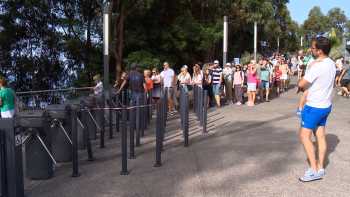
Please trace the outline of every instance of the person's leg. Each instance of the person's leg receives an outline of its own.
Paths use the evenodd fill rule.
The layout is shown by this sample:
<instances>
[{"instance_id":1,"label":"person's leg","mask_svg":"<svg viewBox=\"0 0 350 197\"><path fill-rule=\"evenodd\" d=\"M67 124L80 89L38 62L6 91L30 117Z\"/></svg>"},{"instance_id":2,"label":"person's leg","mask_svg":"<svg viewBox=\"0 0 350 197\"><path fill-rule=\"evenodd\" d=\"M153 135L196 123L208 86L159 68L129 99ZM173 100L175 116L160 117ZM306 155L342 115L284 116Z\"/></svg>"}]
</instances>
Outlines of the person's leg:
<instances>
[{"instance_id":1,"label":"person's leg","mask_svg":"<svg viewBox=\"0 0 350 197\"><path fill-rule=\"evenodd\" d=\"M302 127L300 127L299 136L299 138L303 146L309 160L310 166L313 170L317 172L318 168L317 170L315 151L315 148L311 140L311 135L313 132L313 130Z\"/></svg>"},{"instance_id":2,"label":"person's leg","mask_svg":"<svg viewBox=\"0 0 350 197\"><path fill-rule=\"evenodd\" d=\"M173 91L171 92L173 103L174 101L174 105L175 111L177 109L178 105L177 97L178 91L177 86L174 86Z\"/></svg>"},{"instance_id":3,"label":"person's leg","mask_svg":"<svg viewBox=\"0 0 350 197\"><path fill-rule=\"evenodd\" d=\"M263 88L261 88L261 84L262 84L261 82L259 89L260 102L261 101L263 101Z\"/></svg>"},{"instance_id":4,"label":"person's leg","mask_svg":"<svg viewBox=\"0 0 350 197\"><path fill-rule=\"evenodd\" d=\"M225 83L226 91L226 96L228 100L228 101L232 102L233 99L232 94L232 82L231 80L227 80Z\"/></svg>"},{"instance_id":5,"label":"person's leg","mask_svg":"<svg viewBox=\"0 0 350 197\"><path fill-rule=\"evenodd\" d=\"M252 101L253 105L254 104L256 95L255 91L252 91L252 97L251 95Z\"/></svg>"},{"instance_id":6,"label":"person's leg","mask_svg":"<svg viewBox=\"0 0 350 197\"><path fill-rule=\"evenodd\" d=\"M220 96L221 95L217 94L215 96L216 101L218 106L222 106L220 104Z\"/></svg>"},{"instance_id":7,"label":"person's leg","mask_svg":"<svg viewBox=\"0 0 350 197\"><path fill-rule=\"evenodd\" d=\"M248 100L248 104L250 102L251 104L252 100L252 95L250 90L247 90Z\"/></svg>"},{"instance_id":8,"label":"person's leg","mask_svg":"<svg viewBox=\"0 0 350 197\"><path fill-rule=\"evenodd\" d=\"M269 94L270 88L268 87L266 87L266 101L269 101Z\"/></svg>"},{"instance_id":9,"label":"person's leg","mask_svg":"<svg viewBox=\"0 0 350 197\"><path fill-rule=\"evenodd\" d=\"M318 126L314 131L314 135L317 141L318 149L318 160L316 165L317 169L323 168L323 167L325 156L327 149L327 144L325 136L325 126Z\"/></svg>"}]
</instances>

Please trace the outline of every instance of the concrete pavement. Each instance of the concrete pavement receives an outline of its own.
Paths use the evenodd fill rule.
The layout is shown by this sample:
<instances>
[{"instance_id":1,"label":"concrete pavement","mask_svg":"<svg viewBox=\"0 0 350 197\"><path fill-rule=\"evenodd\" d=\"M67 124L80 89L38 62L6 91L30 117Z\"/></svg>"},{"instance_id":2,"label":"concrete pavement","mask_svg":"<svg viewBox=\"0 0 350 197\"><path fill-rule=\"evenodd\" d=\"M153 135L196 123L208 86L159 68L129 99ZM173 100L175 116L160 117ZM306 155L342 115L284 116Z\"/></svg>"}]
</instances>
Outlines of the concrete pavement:
<instances>
[{"instance_id":1,"label":"concrete pavement","mask_svg":"<svg viewBox=\"0 0 350 197\"><path fill-rule=\"evenodd\" d=\"M195 120L194 114L190 113L190 147L184 147L180 122L178 115L169 117L166 130L164 146L165 151L162 155L163 168L155 168L155 117L145 133L145 137L141 139L142 148L135 148L136 159L128 159L128 165L129 175L120 175L121 167L121 142L120 133L115 133L115 139L105 139L107 149L99 149L99 140L92 141L94 157L98 160L88 163L86 150L79 151L79 171L82 176L75 178L70 177L72 170L72 163L61 163L55 167L54 176L48 180L25 180L26 186L26 196L174 196L322 196L347 196L350 192L350 179L347 173L350 160L349 125L349 100L333 94L333 108L328 120L326 129L328 148L325 165L326 169L326 175L322 180L306 183L301 182L297 179L307 170L308 165L306 155L298 138L300 120L295 114L301 95L294 94L295 88L268 102L260 103L254 107L230 105L219 109L209 108L208 113L208 133L203 135L199 122Z\"/></svg>"}]
</instances>

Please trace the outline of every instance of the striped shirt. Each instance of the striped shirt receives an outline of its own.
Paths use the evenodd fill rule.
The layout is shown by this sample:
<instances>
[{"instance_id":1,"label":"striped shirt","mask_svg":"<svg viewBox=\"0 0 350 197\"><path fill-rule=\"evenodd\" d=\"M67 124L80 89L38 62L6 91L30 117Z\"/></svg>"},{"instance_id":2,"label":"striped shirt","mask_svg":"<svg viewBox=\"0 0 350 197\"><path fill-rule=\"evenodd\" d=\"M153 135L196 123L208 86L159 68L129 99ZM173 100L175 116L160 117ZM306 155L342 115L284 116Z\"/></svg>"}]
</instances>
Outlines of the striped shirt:
<instances>
[{"instance_id":1,"label":"striped shirt","mask_svg":"<svg viewBox=\"0 0 350 197\"><path fill-rule=\"evenodd\" d=\"M222 75L222 68L219 66L215 67L217 68L213 68L213 76L212 74L213 78L213 84L219 84L220 80L220 75Z\"/></svg>"}]
</instances>

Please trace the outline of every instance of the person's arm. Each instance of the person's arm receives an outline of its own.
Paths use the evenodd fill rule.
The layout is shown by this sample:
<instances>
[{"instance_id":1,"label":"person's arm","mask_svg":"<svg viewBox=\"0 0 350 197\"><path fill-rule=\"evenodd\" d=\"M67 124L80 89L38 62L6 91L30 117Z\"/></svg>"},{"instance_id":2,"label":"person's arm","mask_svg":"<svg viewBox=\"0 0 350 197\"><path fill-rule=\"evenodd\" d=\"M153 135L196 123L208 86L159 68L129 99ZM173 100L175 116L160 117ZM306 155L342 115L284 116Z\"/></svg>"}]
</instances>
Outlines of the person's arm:
<instances>
[{"instance_id":1,"label":"person's arm","mask_svg":"<svg viewBox=\"0 0 350 197\"><path fill-rule=\"evenodd\" d=\"M241 86L243 87L244 85L245 75L243 71L242 80ZM242 71L241 70L241 72L242 72Z\"/></svg>"},{"instance_id":2,"label":"person's arm","mask_svg":"<svg viewBox=\"0 0 350 197\"><path fill-rule=\"evenodd\" d=\"M121 91L124 87L126 83L126 81L125 79L120 87L119 91L116 93L120 93Z\"/></svg>"},{"instance_id":3,"label":"person's arm","mask_svg":"<svg viewBox=\"0 0 350 197\"><path fill-rule=\"evenodd\" d=\"M197 80L196 84L202 84L202 80L203 80L201 75L200 73L197 77L198 81Z\"/></svg>"},{"instance_id":4,"label":"person's arm","mask_svg":"<svg viewBox=\"0 0 350 197\"><path fill-rule=\"evenodd\" d=\"M218 85L219 89L221 86L223 75L221 72L220 76L220 80Z\"/></svg>"},{"instance_id":5,"label":"person's arm","mask_svg":"<svg viewBox=\"0 0 350 197\"><path fill-rule=\"evenodd\" d=\"M170 93L172 90L173 84L174 86L175 77L173 74L171 77L171 86L169 88Z\"/></svg>"},{"instance_id":6,"label":"person's arm","mask_svg":"<svg viewBox=\"0 0 350 197\"><path fill-rule=\"evenodd\" d=\"M158 80L155 82L153 83L159 84L157 83L161 83L161 76L159 74L157 77Z\"/></svg>"},{"instance_id":7,"label":"person's arm","mask_svg":"<svg viewBox=\"0 0 350 197\"><path fill-rule=\"evenodd\" d=\"M252 75L256 73L257 72L257 68L253 67L255 68L251 70L251 73Z\"/></svg>"},{"instance_id":8,"label":"person's arm","mask_svg":"<svg viewBox=\"0 0 350 197\"><path fill-rule=\"evenodd\" d=\"M337 61L339 63L336 63L336 68L337 66L338 70L341 70L340 65L341 64Z\"/></svg>"},{"instance_id":9,"label":"person's arm","mask_svg":"<svg viewBox=\"0 0 350 197\"><path fill-rule=\"evenodd\" d=\"M2 98L0 96L0 106L2 106Z\"/></svg>"},{"instance_id":10,"label":"person's arm","mask_svg":"<svg viewBox=\"0 0 350 197\"><path fill-rule=\"evenodd\" d=\"M340 77L340 80L342 78L346 71L347 70L342 70Z\"/></svg>"}]
</instances>

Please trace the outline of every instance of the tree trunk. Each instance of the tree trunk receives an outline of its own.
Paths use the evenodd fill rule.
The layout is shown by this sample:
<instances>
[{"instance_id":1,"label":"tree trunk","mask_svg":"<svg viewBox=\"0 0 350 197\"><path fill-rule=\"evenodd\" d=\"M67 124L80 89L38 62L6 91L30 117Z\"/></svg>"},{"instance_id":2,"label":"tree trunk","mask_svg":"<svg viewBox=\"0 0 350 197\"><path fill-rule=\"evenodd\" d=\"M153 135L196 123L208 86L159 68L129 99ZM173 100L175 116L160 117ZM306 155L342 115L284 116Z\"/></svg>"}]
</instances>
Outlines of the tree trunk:
<instances>
[{"instance_id":1,"label":"tree trunk","mask_svg":"<svg viewBox=\"0 0 350 197\"><path fill-rule=\"evenodd\" d=\"M118 58L116 58L116 77L118 80L121 76L122 61L123 47L123 39L124 27L124 23L126 15L125 8L125 4L126 3L122 2L121 14L120 19L118 30L118 35L119 33L118 39L118 43L115 45L118 45Z\"/></svg>"}]
</instances>

